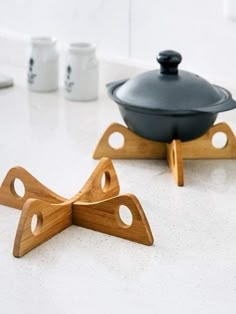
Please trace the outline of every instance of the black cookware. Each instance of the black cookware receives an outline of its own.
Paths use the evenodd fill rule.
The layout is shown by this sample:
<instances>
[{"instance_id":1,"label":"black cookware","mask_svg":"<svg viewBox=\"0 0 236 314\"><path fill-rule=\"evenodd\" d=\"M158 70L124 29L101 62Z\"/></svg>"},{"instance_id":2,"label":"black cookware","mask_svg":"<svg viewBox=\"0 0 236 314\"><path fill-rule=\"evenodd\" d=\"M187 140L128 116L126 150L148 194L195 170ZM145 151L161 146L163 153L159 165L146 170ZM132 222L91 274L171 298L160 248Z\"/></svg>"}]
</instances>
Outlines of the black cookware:
<instances>
[{"instance_id":1,"label":"black cookware","mask_svg":"<svg viewBox=\"0 0 236 314\"><path fill-rule=\"evenodd\" d=\"M160 70L149 71L139 75L129 80L123 80L110 83L107 86L109 94L114 101L119 105L119 109L123 118L129 129L133 131L139 135L148 139L164 142L170 142L174 139L179 139L183 141L192 140L204 134L214 123L219 112L230 110L236 107L236 103L232 98L231 93L227 90L221 87L214 85L197 75L183 70L178 70L178 66L182 59L182 57L178 52L167 50L162 52L157 56L157 60L160 64Z\"/></svg>"}]
</instances>

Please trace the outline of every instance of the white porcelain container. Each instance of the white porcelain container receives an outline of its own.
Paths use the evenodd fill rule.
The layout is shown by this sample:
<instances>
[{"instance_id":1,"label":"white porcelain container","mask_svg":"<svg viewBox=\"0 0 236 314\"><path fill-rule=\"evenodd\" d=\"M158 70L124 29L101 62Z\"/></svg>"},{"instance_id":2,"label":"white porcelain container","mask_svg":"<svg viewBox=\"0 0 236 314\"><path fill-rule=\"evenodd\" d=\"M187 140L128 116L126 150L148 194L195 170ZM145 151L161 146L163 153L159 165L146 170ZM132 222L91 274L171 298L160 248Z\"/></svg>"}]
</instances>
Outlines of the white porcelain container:
<instances>
[{"instance_id":1,"label":"white porcelain container","mask_svg":"<svg viewBox=\"0 0 236 314\"><path fill-rule=\"evenodd\" d=\"M65 72L64 89L64 94L67 99L74 101L86 101L95 100L98 96L98 78L99 74L98 67L98 62L96 58L96 49L95 45L88 43L70 43L66 56Z\"/></svg>"},{"instance_id":2,"label":"white porcelain container","mask_svg":"<svg viewBox=\"0 0 236 314\"><path fill-rule=\"evenodd\" d=\"M28 86L31 91L40 92L48 92L55 91L58 87L58 58L59 58L56 46L56 40L52 38L48 37L33 37L30 42L30 46L28 58L28 73L27 71Z\"/></svg>"}]
</instances>

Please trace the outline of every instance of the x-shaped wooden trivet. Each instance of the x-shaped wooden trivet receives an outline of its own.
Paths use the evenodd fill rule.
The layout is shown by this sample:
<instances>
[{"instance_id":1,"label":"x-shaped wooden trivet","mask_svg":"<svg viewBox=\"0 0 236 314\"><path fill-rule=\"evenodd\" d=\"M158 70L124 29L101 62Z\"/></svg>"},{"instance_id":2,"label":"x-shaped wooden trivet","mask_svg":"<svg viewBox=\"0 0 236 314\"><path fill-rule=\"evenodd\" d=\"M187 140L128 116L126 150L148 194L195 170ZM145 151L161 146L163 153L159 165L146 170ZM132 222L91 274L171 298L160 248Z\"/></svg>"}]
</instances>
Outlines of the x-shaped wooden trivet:
<instances>
[{"instance_id":1,"label":"x-shaped wooden trivet","mask_svg":"<svg viewBox=\"0 0 236 314\"><path fill-rule=\"evenodd\" d=\"M131 194L125 194L119 195L119 182L115 170L111 161L107 158L102 158L94 171L80 192L70 199L66 199L56 194L44 186L23 168L17 167L10 169L4 180L0 189L0 204L20 209L22 209L15 240L13 253L15 257L20 257L39 245L73 224L97 231L126 239L146 245L153 245L153 237L149 225L143 210L137 198ZM133 220L130 226L124 223L120 217L119 209L122 205L128 207L132 215ZM25 192L24 196L20 197L15 190L14 183L16 179L20 179L23 183L25 188ZM37 223L36 227L33 231L31 225L34 214L37 216ZM105 179L104 185L102 182L103 175Z\"/></svg>"},{"instance_id":2,"label":"x-shaped wooden trivet","mask_svg":"<svg viewBox=\"0 0 236 314\"><path fill-rule=\"evenodd\" d=\"M174 140L170 143L165 143L149 140L139 136L130 130L128 128L117 123L112 123L106 130L99 141L94 152L93 157L94 159L98 159L102 157L108 157L114 159L167 159L170 168L174 176L178 186L184 186L183 161L185 159L236 159L236 138L229 126L225 123L220 123L215 125L204 135L194 140L186 142L182 142L179 140ZM224 133L227 139L227 140L224 146L220 148L215 147L212 142L213 136L218 133ZM119 133L124 137L124 142L122 146L114 149L110 143L110 137L115 133Z\"/></svg>"}]
</instances>

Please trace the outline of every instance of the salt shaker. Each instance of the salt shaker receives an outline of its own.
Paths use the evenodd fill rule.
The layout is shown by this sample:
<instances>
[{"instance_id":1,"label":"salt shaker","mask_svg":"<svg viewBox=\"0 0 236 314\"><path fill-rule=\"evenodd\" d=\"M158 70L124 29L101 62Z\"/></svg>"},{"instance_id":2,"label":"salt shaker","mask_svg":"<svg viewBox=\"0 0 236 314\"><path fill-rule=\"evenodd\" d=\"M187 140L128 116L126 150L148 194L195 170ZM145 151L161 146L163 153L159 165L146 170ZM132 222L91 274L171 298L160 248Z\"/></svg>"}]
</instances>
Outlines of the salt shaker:
<instances>
[{"instance_id":1,"label":"salt shaker","mask_svg":"<svg viewBox=\"0 0 236 314\"><path fill-rule=\"evenodd\" d=\"M28 86L31 91L40 92L48 92L56 90L58 87L58 53L56 47L56 40L52 38L48 37L35 37L31 39L30 45L30 49L28 59L28 71L27 75L28 81Z\"/></svg>"},{"instance_id":2,"label":"salt shaker","mask_svg":"<svg viewBox=\"0 0 236 314\"><path fill-rule=\"evenodd\" d=\"M66 58L65 70L64 91L65 98L75 101L84 101L95 100L98 96L98 62L96 58L96 47L94 44L86 43L71 43L67 51Z\"/></svg>"}]
</instances>

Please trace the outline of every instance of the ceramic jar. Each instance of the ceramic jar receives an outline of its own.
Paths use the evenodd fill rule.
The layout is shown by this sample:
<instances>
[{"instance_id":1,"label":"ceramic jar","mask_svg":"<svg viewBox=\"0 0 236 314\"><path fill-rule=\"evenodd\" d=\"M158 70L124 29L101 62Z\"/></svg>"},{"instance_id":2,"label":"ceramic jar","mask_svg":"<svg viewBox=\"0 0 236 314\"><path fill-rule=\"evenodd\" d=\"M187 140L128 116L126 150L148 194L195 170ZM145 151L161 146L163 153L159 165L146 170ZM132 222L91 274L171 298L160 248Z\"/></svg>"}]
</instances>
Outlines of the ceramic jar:
<instances>
[{"instance_id":1,"label":"ceramic jar","mask_svg":"<svg viewBox=\"0 0 236 314\"><path fill-rule=\"evenodd\" d=\"M56 90L58 87L58 54L56 46L56 40L52 38L48 37L36 37L31 39L29 52L28 59L28 71L27 75L28 81L28 86L31 91L40 92L48 92Z\"/></svg>"},{"instance_id":2,"label":"ceramic jar","mask_svg":"<svg viewBox=\"0 0 236 314\"><path fill-rule=\"evenodd\" d=\"M65 72L64 89L65 93L65 98L75 101L84 101L95 100L98 96L98 62L96 58L96 49L95 45L88 43L70 43L66 56Z\"/></svg>"}]
</instances>

